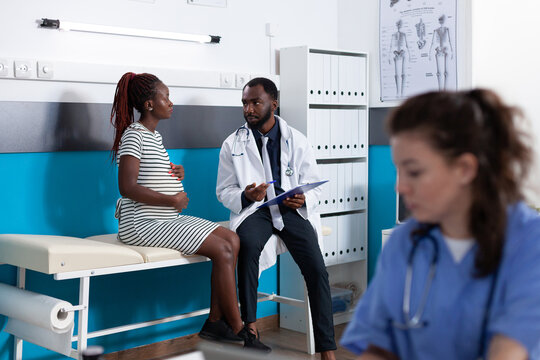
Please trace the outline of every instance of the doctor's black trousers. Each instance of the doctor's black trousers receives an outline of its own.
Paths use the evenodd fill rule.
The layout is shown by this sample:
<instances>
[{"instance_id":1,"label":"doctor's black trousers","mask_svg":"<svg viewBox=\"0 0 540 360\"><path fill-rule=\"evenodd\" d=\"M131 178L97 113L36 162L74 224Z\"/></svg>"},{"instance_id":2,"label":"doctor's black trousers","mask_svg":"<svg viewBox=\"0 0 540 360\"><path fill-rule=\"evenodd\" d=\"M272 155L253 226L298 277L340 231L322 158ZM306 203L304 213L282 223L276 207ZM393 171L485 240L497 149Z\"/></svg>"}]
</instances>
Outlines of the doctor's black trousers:
<instances>
[{"instance_id":1,"label":"doctor's black trousers","mask_svg":"<svg viewBox=\"0 0 540 360\"><path fill-rule=\"evenodd\" d=\"M317 235L310 222L304 219L294 210L284 206L279 206L285 226L281 232L273 227L270 212L268 207L261 208L246 218L236 230L240 240L240 249L238 259L238 285L242 319L246 323L256 322L257 296L259 265L259 257L267 241L273 233L277 234L284 242L301 272L306 283L312 316L315 342L315 351L320 352L336 349L334 334L332 309L330 289L327 272L317 239Z\"/></svg>"}]
</instances>

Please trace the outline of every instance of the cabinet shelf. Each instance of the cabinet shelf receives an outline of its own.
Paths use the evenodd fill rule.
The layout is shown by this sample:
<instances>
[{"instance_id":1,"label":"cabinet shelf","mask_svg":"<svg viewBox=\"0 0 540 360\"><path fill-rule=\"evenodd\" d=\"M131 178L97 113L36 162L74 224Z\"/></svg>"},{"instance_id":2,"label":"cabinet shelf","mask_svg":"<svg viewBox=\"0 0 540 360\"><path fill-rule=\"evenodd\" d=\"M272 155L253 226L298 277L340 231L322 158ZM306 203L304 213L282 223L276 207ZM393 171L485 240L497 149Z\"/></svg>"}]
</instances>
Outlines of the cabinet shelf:
<instances>
[{"instance_id":1,"label":"cabinet shelf","mask_svg":"<svg viewBox=\"0 0 540 360\"><path fill-rule=\"evenodd\" d=\"M332 157L326 157L316 158L316 160L318 164L325 163L333 163L346 162L350 162L356 160L362 161L367 159L367 155L362 155L364 156L352 156Z\"/></svg>"},{"instance_id":2,"label":"cabinet shelf","mask_svg":"<svg viewBox=\"0 0 540 360\"><path fill-rule=\"evenodd\" d=\"M330 282L357 282L364 290L367 283L367 242L369 135L368 90L368 53L338 50L318 49L302 46L280 49L280 114L292 126L305 134L313 148L321 178L330 181L323 185L319 206L322 225L332 229L331 233L323 238L322 254L329 273ZM301 310L283 306L280 311L281 326L292 329L301 329L300 325L305 317ZM290 265L284 274L280 273L280 280L284 289L303 289L303 280L301 276L291 276ZM336 324L349 321L353 314L351 310L333 315ZM289 256L281 261L291 261Z\"/></svg>"},{"instance_id":3,"label":"cabinet shelf","mask_svg":"<svg viewBox=\"0 0 540 360\"><path fill-rule=\"evenodd\" d=\"M320 212L321 218L333 216L338 216L350 214L362 213L366 213L368 211L365 209L357 209L353 210L350 210L338 212Z\"/></svg>"},{"instance_id":4,"label":"cabinet shelf","mask_svg":"<svg viewBox=\"0 0 540 360\"><path fill-rule=\"evenodd\" d=\"M368 107L364 104L363 105L357 104L349 104L329 103L310 103L308 104L309 108L330 109L364 109Z\"/></svg>"}]
</instances>

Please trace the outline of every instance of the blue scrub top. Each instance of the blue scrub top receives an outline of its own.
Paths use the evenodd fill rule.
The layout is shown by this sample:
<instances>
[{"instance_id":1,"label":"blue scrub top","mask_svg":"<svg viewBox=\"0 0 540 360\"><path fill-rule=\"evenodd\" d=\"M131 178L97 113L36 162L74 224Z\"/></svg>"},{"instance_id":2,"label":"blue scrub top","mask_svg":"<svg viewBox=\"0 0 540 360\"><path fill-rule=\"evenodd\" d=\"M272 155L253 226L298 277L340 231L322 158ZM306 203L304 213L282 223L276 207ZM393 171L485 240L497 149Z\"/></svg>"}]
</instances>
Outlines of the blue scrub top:
<instances>
[{"instance_id":1,"label":"blue scrub top","mask_svg":"<svg viewBox=\"0 0 540 360\"><path fill-rule=\"evenodd\" d=\"M388 350L404 359L477 359L480 349L483 318L493 277L474 278L474 259L477 249L476 244L459 263L455 263L439 229L431 230L439 246L439 260L421 321L427 321L427 326L417 329L401 330L392 325L392 321L403 323L403 297L407 260L412 247L411 231L418 228L418 222L412 219L395 229L378 260L375 276L357 306L356 311L341 340L341 345L359 355L371 344ZM502 334L519 342L528 350L530 359L540 359L540 218L536 212L521 202L509 207L506 234L506 242L492 301L491 313L488 321L486 351L489 346L490 338L495 334ZM420 241L414 256L410 318L414 316L422 296L433 254L433 246L430 241Z\"/></svg>"}]
</instances>

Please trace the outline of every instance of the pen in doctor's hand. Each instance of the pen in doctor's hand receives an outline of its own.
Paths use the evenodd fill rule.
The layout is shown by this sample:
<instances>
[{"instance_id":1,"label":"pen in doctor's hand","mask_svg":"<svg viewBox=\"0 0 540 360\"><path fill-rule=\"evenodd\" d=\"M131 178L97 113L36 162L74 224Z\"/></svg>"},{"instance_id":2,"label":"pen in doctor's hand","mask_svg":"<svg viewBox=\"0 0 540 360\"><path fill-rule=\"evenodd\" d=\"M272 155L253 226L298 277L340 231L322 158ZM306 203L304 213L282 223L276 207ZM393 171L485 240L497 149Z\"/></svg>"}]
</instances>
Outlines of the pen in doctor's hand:
<instances>
[{"instance_id":1,"label":"pen in doctor's hand","mask_svg":"<svg viewBox=\"0 0 540 360\"><path fill-rule=\"evenodd\" d=\"M271 181L265 183L267 184L272 184L276 182L276 180Z\"/></svg>"}]
</instances>

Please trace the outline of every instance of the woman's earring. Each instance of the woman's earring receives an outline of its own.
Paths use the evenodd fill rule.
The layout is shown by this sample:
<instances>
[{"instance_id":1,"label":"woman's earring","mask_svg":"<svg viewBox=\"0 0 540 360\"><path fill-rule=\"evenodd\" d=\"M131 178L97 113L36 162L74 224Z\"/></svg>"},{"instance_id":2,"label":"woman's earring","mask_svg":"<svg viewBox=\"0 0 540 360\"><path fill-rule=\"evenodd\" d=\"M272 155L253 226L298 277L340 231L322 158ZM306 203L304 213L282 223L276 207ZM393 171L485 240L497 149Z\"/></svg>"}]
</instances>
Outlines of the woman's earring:
<instances>
[{"instance_id":1,"label":"woman's earring","mask_svg":"<svg viewBox=\"0 0 540 360\"><path fill-rule=\"evenodd\" d=\"M153 111L153 109L154 108L150 107L149 106L148 111Z\"/></svg>"}]
</instances>

